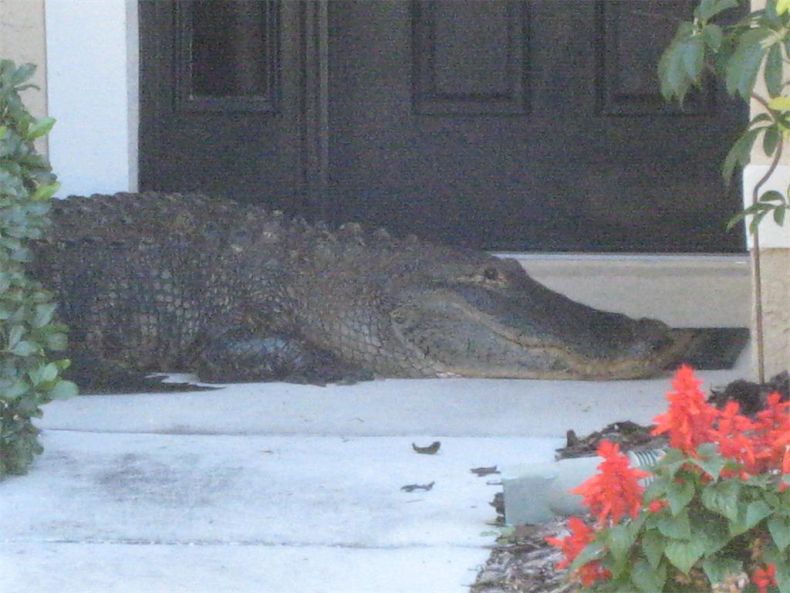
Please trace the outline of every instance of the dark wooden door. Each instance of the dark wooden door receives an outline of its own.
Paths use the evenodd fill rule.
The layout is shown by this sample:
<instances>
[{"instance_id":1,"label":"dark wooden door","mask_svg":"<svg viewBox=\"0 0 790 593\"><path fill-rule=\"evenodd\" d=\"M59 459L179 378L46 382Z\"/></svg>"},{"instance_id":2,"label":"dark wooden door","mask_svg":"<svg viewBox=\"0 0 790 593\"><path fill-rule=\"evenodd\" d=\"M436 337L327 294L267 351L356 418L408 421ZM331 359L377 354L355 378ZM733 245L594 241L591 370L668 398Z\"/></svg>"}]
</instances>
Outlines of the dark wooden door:
<instances>
[{"instance_id":1,"label":"dark wooden door","mask_svg":"<svg viewBox=\"0 0 790 593\"><path fill-rule=\"evenodd\" d=\"M310 100L314 91L305 74L315 66L308 40L317 37L311 17L316 8L295 1L277 2L254 0L140 0L141 61L140 188L167 191L197 191L246 201L263 202L275 207L305 213L313 208L314 182L318 149L306 135L315 107Z\"/></svg>"},{"instance_id":2,"label":"dark wooden door","mask_svg":"<svg viewBox=\"0 0 790 593\"><path fill-rule=\"evenodd\" d=\"M662 102L655 73L658 56L671 37L680 15L689 14L692 0L340 0L300 3L293 1L251 3L264 17L263 41L244 44L220 35L214 52L230 51L229 69L256 63L264 74L227 77L226 67L204 76L195 64L207 59L195 50L195 22L209 30L228 30L222 6L239 4L195 0L166 16L168 2L154 2L143 11L143 186L164 189L201 189L342 221L355 220L453 243L498 250L680 252L741 251L742 235L724 232L724 223L738 208L738 188L724 189L718 167L745 114L708 83L681 109ZM244 100L246 88L253 95L268 90L258 108ZM173 44L171 64L162 40ZM323 18L308 19L310 11L323 11ZM228 98L227 88L243 91Z\"/></svg>"}]
</instances>

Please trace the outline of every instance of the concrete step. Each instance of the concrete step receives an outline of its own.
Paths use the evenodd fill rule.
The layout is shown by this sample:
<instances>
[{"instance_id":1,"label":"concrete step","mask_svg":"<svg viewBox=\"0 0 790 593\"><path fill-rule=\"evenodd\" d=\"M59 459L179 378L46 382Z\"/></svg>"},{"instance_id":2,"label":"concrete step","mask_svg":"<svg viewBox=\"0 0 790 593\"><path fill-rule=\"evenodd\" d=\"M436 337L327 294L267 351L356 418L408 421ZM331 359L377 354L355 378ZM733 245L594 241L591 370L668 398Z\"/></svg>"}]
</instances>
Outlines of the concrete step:
<instances>
[{"instance_id":1,"label":"concrete step","mask_svg":"<svg viewBox=\"0 0 790 593\"><path fill-rule=\"evenodd\" d=\"M494 537L482 534L496 515L488 503L500 486L488 484L498 476L478 477L469 471L472 467L550 460L559 440L535 438L462 438L431 434L414 437L361 437L181 435L117 433L110 434L47 430L42 437L46 451L28 475L3 482L0 492L3 520L0 526L0 590L4 593L189 591L193 593L283 591L298 593L365 591L463 591L474 579L476 566L484 562ZM427 444L437 439L443 443L436 456L414 453L412 443ZM435 483L431 491L404 492L402 485Z\"/></svg>"},{"instance_id":2,"label":"concrete step","mask_svg":"<svg viewBox=\"0 0 790 593\"><path fill-rule=\"evenodd\" d=\"M323 387L277 383L259 384L237 384L215 391L168 394L145 394L125 396L89 396L48 404L39 426L52 429L111 432L145 432L175 434L295 434L361 436L391 436L409 434L440 434L450 436L511 436L562 437L570 427L580 434L598 429L611 422L627 419L646 424L666 408L665 394L670 387L671 375L648 380L605 382L462 379L393 379L362 382L354 385L330 385ZM749 377L749 354L746 350L733 370L699 372L705 387L726 385L732 379Z\"/></svg>"}]
</instances>

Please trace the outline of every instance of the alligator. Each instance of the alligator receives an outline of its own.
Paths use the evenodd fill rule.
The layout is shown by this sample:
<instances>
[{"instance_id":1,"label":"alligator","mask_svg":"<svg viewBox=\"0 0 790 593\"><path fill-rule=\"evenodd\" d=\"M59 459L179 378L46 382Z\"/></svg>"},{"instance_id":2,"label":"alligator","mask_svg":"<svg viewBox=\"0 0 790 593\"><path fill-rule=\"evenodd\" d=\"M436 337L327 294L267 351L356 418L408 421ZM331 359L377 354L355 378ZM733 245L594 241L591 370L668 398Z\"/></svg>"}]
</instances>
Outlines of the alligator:
<instances>
[{"instance_id":1,"label":"alligator","mask_svg":"<svg viewBox=\"0 0 790 593\"><path fill-rule=\"evenodd\" d=\"M122 193L55 200L51 210L52 232L34 245L33 274L55 292L60 319L71 328L69 356L82 373L83 389L120 391L140 388L131 377L175 371L191 372L205 382L286 381L318 383L376 377L451 377L628 380L655 375L679 360L691 339L687 331L671 329L659 321L597 310L573 301L533 280L517 261L470 249L427 242L413 237L393 238L384 230L367 230L353 223L331 228L256 206L196 194Z\"/></svg>"}]
</instances>

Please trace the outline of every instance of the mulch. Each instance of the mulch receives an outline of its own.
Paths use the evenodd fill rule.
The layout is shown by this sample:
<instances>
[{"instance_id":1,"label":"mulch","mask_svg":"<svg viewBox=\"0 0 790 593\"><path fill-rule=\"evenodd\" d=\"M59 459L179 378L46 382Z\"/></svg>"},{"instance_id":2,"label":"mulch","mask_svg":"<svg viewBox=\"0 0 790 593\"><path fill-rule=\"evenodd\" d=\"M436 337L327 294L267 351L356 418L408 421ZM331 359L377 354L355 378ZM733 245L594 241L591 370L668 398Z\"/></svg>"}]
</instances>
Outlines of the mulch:
<instances>
[{"instance_id":1,"label":"mulch","mask_svg":"<svg viewBox=\"0 0 790 593\"><path fill-rule=\"evenodd\" d=\"M504 516L504 503L502 493L498 493L491 504L496 511L496 518L493 524L502 528L502 535L493 547L486 563L479 571L475 582L471 587L471 593L575 593L579 591L578 585L568 581L566 571L555 568L556 563L562 559L562 553L545 542L545 537L563 535L564 521L561 517L543 524L518 526L514 529L505 527ZM619 443L622 451L657 448L666 445L666 439L650 436L653 426L642 426L629 421L622 421L608 425L602 429L580 438L573 430L568 430L566 446L557 450L557 459L595 455L600 440L605 439ZM720 390L712 390L709 401L722 408L730 400L738 401L743 413L751 415L762 408L769 393L778 391L786 401L790 396L790 378L787 372L782 372L763 385L741 380L733 382Z\"/></svg>"}]
</instances>

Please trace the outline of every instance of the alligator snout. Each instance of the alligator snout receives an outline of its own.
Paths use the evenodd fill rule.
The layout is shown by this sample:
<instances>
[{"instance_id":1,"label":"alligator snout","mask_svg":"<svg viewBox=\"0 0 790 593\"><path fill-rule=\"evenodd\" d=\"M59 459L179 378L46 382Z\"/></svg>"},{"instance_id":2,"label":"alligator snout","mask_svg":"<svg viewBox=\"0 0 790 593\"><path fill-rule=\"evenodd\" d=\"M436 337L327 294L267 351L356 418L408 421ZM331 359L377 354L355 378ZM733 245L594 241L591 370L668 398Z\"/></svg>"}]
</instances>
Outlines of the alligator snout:
<instances>
[{"instance_id":1,"label":"alligator snout","mask_svg":"<svg viewBox=\"0 0 790 593\"><path fill-rule=\"evenodd\" d=\"M644 318L635 321L635 330L633 339L624 343L625 349L622 358L636 362L641 361L647 375L675 366L680 363L693 338L693 332L686 330L676 330L659 321Z\"/></svg>"},{"instance_id":2,"label":"alligator snout","mask_svg":"<svg viewBox=\"0 0 790 593\"><path fill-rule=\"evenodd\" d=\"M412 321L400 326L400 335L417 347L442 370L464 376L559 379L636 379L655 375L679 361L691 337L654 319L634 319L622 314L602 311L589 307L550 290L526 277L513 289L501 290L464 286L423 295L417 306L413 301L408 316ZM429 317L431 332L425 331Z\"/></svg>"}]
</instances>

